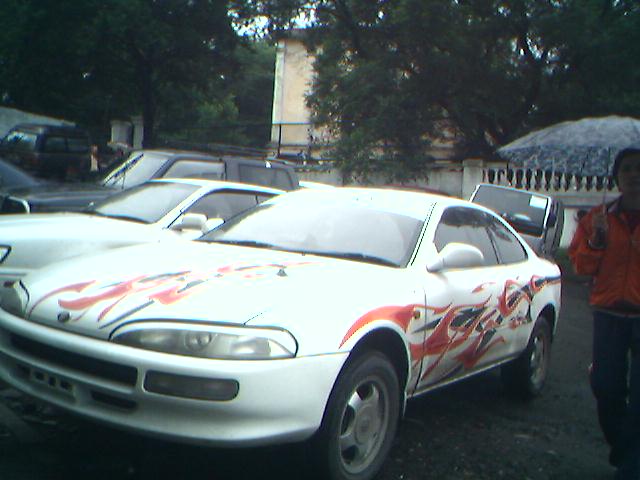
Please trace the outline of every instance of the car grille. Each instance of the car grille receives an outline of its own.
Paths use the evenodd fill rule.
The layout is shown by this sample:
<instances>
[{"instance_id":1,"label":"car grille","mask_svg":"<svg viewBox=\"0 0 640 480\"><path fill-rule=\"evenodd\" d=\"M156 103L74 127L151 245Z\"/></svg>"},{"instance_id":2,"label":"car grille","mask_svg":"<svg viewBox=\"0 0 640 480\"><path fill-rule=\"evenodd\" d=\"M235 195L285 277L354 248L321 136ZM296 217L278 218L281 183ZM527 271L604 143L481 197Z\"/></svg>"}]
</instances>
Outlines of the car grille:
<instances>
[{"instance_id":1,"label":"car grille","mask_svg":"<svg viewBox=\"0 0 640 480\"><path fill-rule=\"evenodd\" d=\"M10 338L12 346L18 350L31 356L45 361L51 364L63 367L117 383L129 386L135 386L138 372L136 368L112 362L102 360L88 356L70 352L38 342L16 334L12 334Z\"/></svg>"}]
</instances>

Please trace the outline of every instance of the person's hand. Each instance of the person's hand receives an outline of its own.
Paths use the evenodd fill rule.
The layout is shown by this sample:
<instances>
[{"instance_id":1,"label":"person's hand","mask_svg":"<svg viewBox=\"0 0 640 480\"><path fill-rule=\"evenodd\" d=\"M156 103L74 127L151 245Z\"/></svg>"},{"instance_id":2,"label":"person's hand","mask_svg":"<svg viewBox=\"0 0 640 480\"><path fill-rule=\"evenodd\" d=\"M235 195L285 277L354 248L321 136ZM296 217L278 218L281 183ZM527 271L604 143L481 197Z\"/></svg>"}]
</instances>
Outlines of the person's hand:
<instances>
[{"instance_id":1,"label":"person's hand","mask_svg":"<svg viewBox=\"0 0 640 480\"><path fill-rule=\"evenodd\" d=\"M592 217L592 234L589 240L589 244L592 248L599 249L605 248L607 236L608 228L606 213L606 208L603 204L602 208L595 211Z\"/></svg>"}]
</instances>

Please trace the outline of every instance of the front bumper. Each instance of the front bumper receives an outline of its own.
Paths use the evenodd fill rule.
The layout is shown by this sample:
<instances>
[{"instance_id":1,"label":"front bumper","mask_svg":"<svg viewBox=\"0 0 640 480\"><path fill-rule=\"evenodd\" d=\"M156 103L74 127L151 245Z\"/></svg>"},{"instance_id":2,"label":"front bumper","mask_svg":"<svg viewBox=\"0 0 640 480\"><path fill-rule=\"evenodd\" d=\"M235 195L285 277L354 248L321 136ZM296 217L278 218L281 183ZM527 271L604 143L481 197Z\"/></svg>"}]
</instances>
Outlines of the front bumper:
<instances>
[{"instance_id":1,"label":"front bumper","mask_svg":"<svg viewBox=\"0 0 640 480\"><path fill-rule=\"evenodd\" d=\"M159 437L191 443L231 446L272 444L303 440L311 436L319 427L327 400L336 378L348 353L265 361L235 361L192 358L141 350L69 333L27 321L0 310L0 378L25 393L78 414L119 427ZM198 400L148 392L144 387L146 374L151 371L210 379L236 380L240 386L237 396L229 401Z\"/></svg>"}]
</instances>

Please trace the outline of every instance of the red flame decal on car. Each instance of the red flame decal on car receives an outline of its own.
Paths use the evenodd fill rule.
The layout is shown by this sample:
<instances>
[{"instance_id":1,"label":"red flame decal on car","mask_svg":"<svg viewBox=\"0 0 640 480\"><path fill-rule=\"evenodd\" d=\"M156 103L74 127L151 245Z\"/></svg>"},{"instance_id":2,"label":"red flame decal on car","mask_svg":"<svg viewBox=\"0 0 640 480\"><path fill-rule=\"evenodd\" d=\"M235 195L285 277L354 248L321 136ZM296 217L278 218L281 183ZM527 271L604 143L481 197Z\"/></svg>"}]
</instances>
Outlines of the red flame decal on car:
<instances>
[{"instance_id":1,"label":"red flame decal on car","mask_svg":"<svg viewBox=\"0 0 640 480\"><path fill-rule=\"evenodd\" d=\"M150 275L141 275L122 281L101 286L94 280L74 284L59 288L45 295L34 304L30 313L39 305L51 297L68 293L83 294L69 298L62 296L58 299L58 305L67 310L78 313L74 320L81 318L89 309L100 304L105 306L96 317L99 323L119 304L125 300L140 297L137 305L127 312L118 316L116 321L131 313L157 302L164 305L174 304L198 291L208 282L238 275L247 279L254 279L271 275L278 275L283 269L308 265L314 262L282 262L284 263L252 264L231 264L207 271L184 271Z\"/></svg>"},{"instance_id":2,"label":"red flame decal on car","mask_svg":"<svg viewBox=\"0 0 640 480\"><path fill-rule=\"evenodd\" d=\"M374 322L383 320L395 322L405 332L409 331L417 309L423 308L430 312L434 318L421 328L431 331L421 343L410 343L409 348L412 364L416 365L426 357L436 356L421 376L422 381L429 376L441 362L447 352L464 347L455 357L463 368L468 369L473 368L483 356L495 346L506 341L502 336L494 336L505 321L511 330L531 322L531 318L516 314L522 302L531 304L534 295L539 292L547 285L559 283L560 277L548 278L534 276L527 282L523 283L513 280L507 280L496 302L490 302L491 296L478 303L461 305L449 305L442 307L414 304L403 306L385 306L374 309L361 316L349 329L340 344L340 348L359 331ZM494 282L487 282L472 288L472 293L477 294L482 292Z\"/></svg>"}]
</instances>

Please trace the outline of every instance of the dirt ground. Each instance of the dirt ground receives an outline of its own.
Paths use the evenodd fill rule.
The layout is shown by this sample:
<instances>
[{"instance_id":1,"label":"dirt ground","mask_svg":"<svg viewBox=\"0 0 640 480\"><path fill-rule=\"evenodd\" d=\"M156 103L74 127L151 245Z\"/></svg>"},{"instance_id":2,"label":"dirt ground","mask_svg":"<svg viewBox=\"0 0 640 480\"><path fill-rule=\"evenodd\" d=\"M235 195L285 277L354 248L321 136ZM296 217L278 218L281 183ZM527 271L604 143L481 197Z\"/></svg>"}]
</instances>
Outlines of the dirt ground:
<instances>
[{"instance_id":1,"label":"dirt ground","mask_svg":"<svg viewBox=\"0 0 640 480\"><path fill-rule=\"evenodd\" d=\"M587 381L587 368L590 362L591 315L586 302L587 292L584 280L566 274L563 278L563 309L553 349L550 378L543 396L530 403L519 402L505 395L496 371L441 390L410 402L390 456L379 476L379 480L455 479L562 480L610 479L614 472L607 462L607 450L597 425L595 406ZM215 450L160 442L113 430L85 422L24 399L16 392L0 385L0 480L159 479L238 480L259 478L306 479L306 451L303 445L263 449Z\"/></svg>"}]
</instances>

